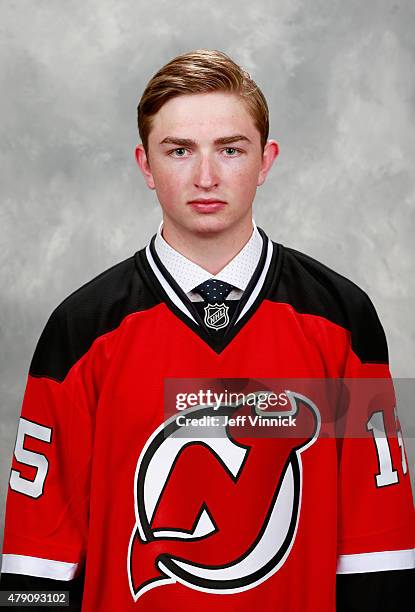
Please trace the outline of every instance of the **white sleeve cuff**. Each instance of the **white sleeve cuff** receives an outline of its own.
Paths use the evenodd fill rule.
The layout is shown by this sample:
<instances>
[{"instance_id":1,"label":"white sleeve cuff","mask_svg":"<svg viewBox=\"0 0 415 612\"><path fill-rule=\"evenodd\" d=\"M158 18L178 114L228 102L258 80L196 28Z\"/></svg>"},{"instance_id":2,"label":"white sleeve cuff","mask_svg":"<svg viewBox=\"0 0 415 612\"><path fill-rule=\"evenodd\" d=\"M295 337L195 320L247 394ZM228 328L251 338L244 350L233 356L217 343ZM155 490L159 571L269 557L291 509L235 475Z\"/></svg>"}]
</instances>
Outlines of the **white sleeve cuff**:
<instances>
[{"instance_id":1,"label":"white sleeve cuff","mask_svg":"<svg viewBox=\"0 0 415 612\"><path fill-rule=\"evenodd\" d=\"M28 556L15 554L2 554L2 560L1 573L23 574L38 577L51 578L51 579L68 581L74 578L79 563L72 563Z\"/></svg>"},{"instance_id":2,"label":"white sleeve cuff","mask_svg":"<svg viewBox=\"0 0 415 612\"><path fill-rule=\"evenodd\" d=\"M343 574L370 572L405 569L410 569L415 567L415 549L409 549L405 550L399 550L363 553L359 554L341 555L338 558L336 574Z\"/></svg>"}]
</instances>

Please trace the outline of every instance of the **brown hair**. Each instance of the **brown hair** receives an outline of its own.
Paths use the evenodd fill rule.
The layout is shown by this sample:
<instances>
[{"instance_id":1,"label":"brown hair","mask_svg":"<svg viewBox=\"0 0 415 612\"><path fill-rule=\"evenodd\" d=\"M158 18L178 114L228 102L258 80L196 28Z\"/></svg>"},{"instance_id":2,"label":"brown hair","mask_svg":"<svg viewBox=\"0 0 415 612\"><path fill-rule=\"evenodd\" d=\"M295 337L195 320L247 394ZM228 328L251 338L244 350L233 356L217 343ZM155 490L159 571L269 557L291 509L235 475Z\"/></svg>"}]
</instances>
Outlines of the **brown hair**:
<instances>
[{"instance_id":1,"label":"brown hair","mask_svg":"<svg viewBox=\"0 0 415 612\"><path fill-rule=\"evenodd\" d=\"M262 152L269 134L269 113L266 100L261 90L252 79L250 75L223 52L216 50L197 49L177 56L161 68L149 81L143 93L137 109L138 128L141 141L148 156L148 139L152 126L152 118L167 101L180 95L221 91L234 93L240 96L246 104L249 113L253 119L261 137Z\"/></svg>"}]
</instances>

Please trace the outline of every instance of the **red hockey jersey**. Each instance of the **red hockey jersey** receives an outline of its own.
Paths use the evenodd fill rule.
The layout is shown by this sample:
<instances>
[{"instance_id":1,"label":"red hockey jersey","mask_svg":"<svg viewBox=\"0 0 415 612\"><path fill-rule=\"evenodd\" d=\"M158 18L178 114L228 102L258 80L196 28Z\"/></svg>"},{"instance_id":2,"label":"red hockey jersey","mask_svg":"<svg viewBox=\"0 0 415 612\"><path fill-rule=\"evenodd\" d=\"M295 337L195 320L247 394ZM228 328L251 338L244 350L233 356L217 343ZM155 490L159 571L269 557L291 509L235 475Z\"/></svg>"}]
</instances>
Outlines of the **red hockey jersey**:
<instances>
[{"instance_id":1,"label":"red hockey jersey","mask_svg":"<svg viewBox=\"0 0 415 612\"><path fill-rule=\"evenodd\" d=\"M263 611L334 612L336 574L414 568L414 511L409 474L395 407L391 401L372 403L348 392L341 435L330 435L336 426L314 402L301 401L300 389L284 387L289 402L284 410L302 425L294 435L269 436L238 428L237 418L252 413L252 408L221 402L219 411L210 405L176 409L173 392L184 388L187 379L194 390L206 380L226 388L260 390L269 379L327 380L340 379L390 379L386 340L371 300L356 285L310 257L270 240L260 227L264 247L256 270L242 298L229 309L227 325L217 324L223 313L201 312L202 305L191 302L159 260L152 239L149 245L90 281L65 299L52 313L37 344L27 378L10 477L6 508L2 572L70 582L84 572L85 580L82 608L83 612L198 610L247 612L259 606ZM217 435L203 425L208 417L228 419Z\"/></svg>"}]
</instances>

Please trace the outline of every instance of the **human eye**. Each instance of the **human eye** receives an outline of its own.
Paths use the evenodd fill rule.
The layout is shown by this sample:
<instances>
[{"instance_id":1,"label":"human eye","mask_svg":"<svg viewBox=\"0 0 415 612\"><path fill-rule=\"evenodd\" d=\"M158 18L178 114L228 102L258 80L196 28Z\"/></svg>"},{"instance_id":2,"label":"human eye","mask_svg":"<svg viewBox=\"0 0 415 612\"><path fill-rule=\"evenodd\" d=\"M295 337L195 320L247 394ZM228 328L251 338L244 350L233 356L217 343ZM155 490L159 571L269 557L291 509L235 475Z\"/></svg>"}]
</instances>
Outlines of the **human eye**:
<instances>
[{"instance_id":1,"label":"human eye","mask_svg":"<svg viewBox=\"0 0 415 612\"><path fill-rule=\"evenodd\" d=\"M227 153L232 152L226 156L232 157L236 157L237 155L238 154L243 152L243 151L237 148L233 147L227 147L223 150L227 152Z\"/></svg>"},{"instance_id":2,"label":"human eye","mask_svg":"<svg viewBox=\"0 0 415 612\"><path fill-rule=\"evenodd\" d=\"M184 154L187 150L186 148L182 147L178 148L176 148L170 151L169 151L168 155L169 155L172 157L182 157L186 156ZM177 155L174 153L178 153Z\"/></svg>"}]
</instances>

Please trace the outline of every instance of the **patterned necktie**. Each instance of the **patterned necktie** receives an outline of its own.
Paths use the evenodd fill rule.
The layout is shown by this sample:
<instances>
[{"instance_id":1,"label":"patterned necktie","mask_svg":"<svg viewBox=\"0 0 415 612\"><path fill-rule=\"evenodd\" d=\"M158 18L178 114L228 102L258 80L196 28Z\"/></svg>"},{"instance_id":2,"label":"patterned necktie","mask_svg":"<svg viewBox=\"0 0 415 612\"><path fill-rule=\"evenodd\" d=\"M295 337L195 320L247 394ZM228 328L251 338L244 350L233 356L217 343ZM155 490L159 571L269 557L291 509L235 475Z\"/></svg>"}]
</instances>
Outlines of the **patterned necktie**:
<instances>
[{"instance_id":1,"label":"patterned necktie","mask_svg":"<svg viewBox=\"0 0 415 612\"><path fill-rule=\"evenodd\" d=\"M202 296L204 300L210 304L222 304L225 300L228 295L232 290L234 286L230 284L223 281L211 278L197 286L192 290L198 293Z\"/></svg>"}]
</instances>

